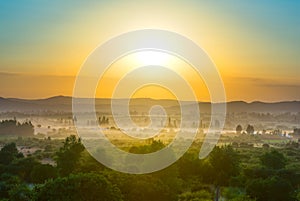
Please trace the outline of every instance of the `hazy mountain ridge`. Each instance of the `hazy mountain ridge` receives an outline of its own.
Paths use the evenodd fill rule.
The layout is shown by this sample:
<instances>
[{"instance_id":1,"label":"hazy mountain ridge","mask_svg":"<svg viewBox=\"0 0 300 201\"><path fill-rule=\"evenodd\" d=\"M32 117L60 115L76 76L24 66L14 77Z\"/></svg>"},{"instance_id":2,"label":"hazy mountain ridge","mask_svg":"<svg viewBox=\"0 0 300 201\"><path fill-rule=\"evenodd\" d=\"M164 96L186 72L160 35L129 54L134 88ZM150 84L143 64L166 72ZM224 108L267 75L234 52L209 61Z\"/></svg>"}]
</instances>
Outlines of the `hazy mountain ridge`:
<instances>
[{"instance_id":1,"label":"hazy mountain ridge","mask_svg":"<svg viewBox=\"0 0 300 201\"><path fill-rule=\"evenodd\" d=\"M72 97L62 96L49 97L51 98L28 100L29 99L7 98L0 97L0 112L38 112L49 111L72 112ZM258 112L271 113L294 112L300 112L300 101L290 101L270 103L260 102L258 101L249 103L242 101L227 102L227 112ZM148 98L139 98L130 100L130 103L133 108L141 108L148 105L160 105L164 107L171 108L178 108L178 101L174 100L169 100L165 99L161 100L157 100ZM106 99L98 98L95 100L96 108L108 109L111 104L111 99ZM211 107L211 103L207 102L199 102L200 112L209 112ZM78 98L83 106L89 99L84 98ZM128 101L125 99L118 99L119 104L125 103ZM188 105L192 102L186 101L182 101L183 105Z\"/></svg>"}]
</instances>

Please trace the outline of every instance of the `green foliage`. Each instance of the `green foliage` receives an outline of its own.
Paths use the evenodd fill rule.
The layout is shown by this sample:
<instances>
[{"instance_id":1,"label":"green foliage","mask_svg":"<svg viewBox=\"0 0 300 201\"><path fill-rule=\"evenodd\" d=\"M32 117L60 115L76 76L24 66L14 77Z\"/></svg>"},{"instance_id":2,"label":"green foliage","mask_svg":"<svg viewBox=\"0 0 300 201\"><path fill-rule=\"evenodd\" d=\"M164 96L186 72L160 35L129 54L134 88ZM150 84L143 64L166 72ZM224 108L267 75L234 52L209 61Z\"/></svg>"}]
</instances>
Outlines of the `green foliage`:
<instances>
[{"instance_id":1,"label":"green foliage","mask_svg":"<svg viewBox=\"0 0 300 201\"><path fill-rule=\"evenodd\" d=\"M202 163L203 162L198 159L198 155L197 153L193 153L189 152L185 154L176 162L179 170L179 176L183 179L187 179L191 177L200 176L202 172L201 169L203 167Z\"/></svg>"},{"instance_id":2,"label":"green foliage","mask_svg":"<svg viewBox=\"0 0 300 201\"><path fill-rule=\"evenodd\" d=\"M84 150L84 146L82 144L80 139L77 139L75 135L70 135L72 136L67 137L63 145L60 149L56 154L57 158L56 159L58 169L61 176L65 176L73 172L75 169L81 156L81 154Z\"/></svg>"},{"instance_id":3,"label":"green foliage","mask_svg":"<svg viewBox=\"0 0 300 201\"><path fill-rule=\"evenodd\" d=\"M81 154L75 169L74 171L77 172L87 173L90 172L99 172L103 171L106 167L99 162L94 158L91 156L87 150L84 150Z\"/></svg>"},{"instance_id":4,"label":"green foliage","mask_svg":"<svg viewBox=\"0 0 300 201\"><path fill-rule=\"evenodd\" d=\"M15 142L7 144L1 149L0 154L0 164L7 165L11 163L15 159L24 157L23 154L18 152Z\"/></svg>"},{"instance_id":5,"label":"green foliage","mask_svg":"<svg viewBox=\"0 0 300 201\"><path fill-rule=\"evenodd\" d=\"M213 199L213 197L211 193L207 191L203 190L195 192L186 192L180 195L179 196L178 201L212 201Z\"/></svg>"},{"instance_id":6,"label":"green foliage","mask_svg":"<svg viewBox=\"0 0 300 201\"><path fill-rule=\"evenodd\" d=\"M299 191L296 196L297 201L300 201L300 191Z\"/></svg>"},{"instance_id":7,"label":"green foliage","mask_svg":"<svg viewBox=\"0 0 300 201\"><path fill-rule=\"evenodd\" d=\"M53 179L57 177L58 176L57 169L54 167L48 164L38 164L40 165L36 165L31 172L31 181L35 183L44 183L45 181L49 179Z\"/></svg>"},{"instance_id":8,"label":"green foliage","mask_svg":"<svg viewBox=\"0 0 300 201\"><path fill-rule=\"evenodd\" d=\"M14 187L14 188L9 191L9 199L12 201L24 201L33 200L33 193L26 184L21 184Z\"/></svg>"},{"instance_id":9,"label":"green foliage","mask_svg":"<svg viewBox=\"0 0 300 201\"><path fill-rule=\"evenodd\" d=\"M141 200L146 201L150 201L154 200L159 201L166 201L170 200L171 201L173 196L172 197L171 191L160 179L152 177L153 176L136 176L131 178L131 183L127 183L127 194L125 195L128 201L134 201L138 198Z\"/></svg>"},{"instance_id":10,"label":"green foliage","mask_svg":"<svg viewBox=\"0 0 300 201\"><path fill-rule=\"evenodd\" d=\"M8 166L7 167L7 172L19 176L22 180L27 182L31 182L31 173L34 167L40 164L36 159L31 157L26 157L28 158L22 158L14 161Z\"/></svg>"},{"instance_id":11,"label":"green foliage","mask_svg":"<svg viewBox=\"0 0 300 201\"><path fill-rule=\"evenodd\" d=\"M262 178L251 180L247 183L246 189L248 194L252 197L257 199L257 201L264 201L268 200L277 201L287 201L292 200L290 195L292 191L292 187L290 183L287 181L279 177L275 176L265 179L260 179Z\"/></svg>"},{"instance_id":12,"label":"green foliage","mask_svg":"<svg viewBox=\"0 0 300 201\"><path fill-rule=\"evenodd\" d=\"M112 182L116 184L121 191L124 197L124 201L136 201L137 199L143 201L171 201L176 200L177 196L176 187L176 183L174 186L168 185L164 178L160 178L155 175L151 174L145 175L136 175L124 174L110 171L106 171L105 174L108 179Z\"/></svg>"},{"instance_id":13,"label":"green foliage","mask_svg":"<svg viewBox=\"0 0 300 201\"><path fill-rule=\"evenodd\" d=\"M231 178L239 173L239 161L237 153L235 152L231 146L225 146L223 147L215 147L211 153L210 154L208 159L212 170L211 175L214 184L218 186L224 186L228 185Z\"/></svg>"},{"instance_id":14,"label":"green foliage","mask_svg":"<svg viewBox=\"0 0 300 201\"><path fill-rule=\"evenodd\" d=\"M272 169L277 169L275 170L282 169L286 166L287 161L283 154L274 149L272 151L268 152L267 152L261 156L260 161L261 159L261 164L267 168Z\"/></svg>"},{"instance_id":15,"label":"green foliage","mask_svg":"<svg viewBox=\"0 0 300 201\"><path fill-rule=\"evenodd\" d=\"M21 180L16 176L8 174L2 174L0 177L0 198L7 198L7 200L10 196L9 195L9 191L10 191L15 188L15 187L21 183Z\"/></svg>"},{"instance_id":16,"label":"green foliage","mask_svg":"<svg viewBox=\"0 0 300 201\"><path fill-rule=\"evenodd\" d=\"M297 190L300 185L299 164L298 160L300 156L297 148L285 147L275 150L267 150L259 148L239 147L235 150L231 146L215 147L209 156L203 160L198 159L198 150L191 149L175 163L166 169L146 175L134 175L119 173L105 167L93 158L84 148L80 140L74 136L70 136L63 141L63 146L59 147L60 140L42 140L30 138L20 138L16 141L19 146L36 147L46 151L48 158L57 150L56 157L57 166L43 165L36 159L43 159L45 152L37 152L31 156L25 158L18 151L15 143L9 143L14 140L7 140L0 142L5 145L0 151L0 200L97 200L117 200L134 201L138 200L145 201L159 201L212 200L215 188L220 190L221 197L229 201L266 201L270 200L281 201L300 200L300 195ZM160 141L154 141L147 145L132 147L129 152L140 154L150 153L160 150L166 146ZM255 137L250 135L241 135L245 137ZM98 151L105 155L104 151L100 149ZM130 158L126 158L126 162L130 162ZM165 157L173 156L171 153ZM163 156L160 160L166 160ZM36 186L33 190L31 185ZM145 166L147 164L141 161Z\"/></svg>"},{"instance_id":17,"label":"green foliage","mask_svg":"<svg viewBox=\"0 0 300 201\"><path fill-rule=\"evenodd\" d=\"M285 169L286 164L287 160L284 155L276 150L274 149L270 151L265 153L259 157L262 167L249 168L245 168L243 172L247 179L246 182L246 190L248 194L252 197L257 199L257 201L261 201L270 200L279 201L286 200L284 201L295 200L291 198L294 191L295 191L294 186L299 186L300 182L299 178L295 172L290 170Z\"/></svg>"},{"instance_id":18,"label":"green foliage","mask_svg":"<svg viewBox=\"0 0 300 201\"><path fill-rule=\"evenodd\" d=\"M54 179L56 180L51 180L40 186L35 189L36 193L36 201L96 201L122 201L122 196L120 190L116 186L112 184L104 177L102 175L89 173L90 174L85 174L69 175L68 177L60 178Z\"/></svg>"},{"instance_id":19,"label":"green foliage","mask_svg":"<svg viewBox=\"0 0 300 201\"><path fill-rule=\"evenodd\" d=\"M146 145L140 146L139 147L135 146L131 147L129 151L130 153L141 154L145 154L155 152L159 150L160 150L165 147L164 143L160 141L156 141L154 140L150 145Z\"/></svg>"},{"instance_id":20,"label":"green foliage","mask_svg":"<svg viewBox=\"0 0 300 201\"><path fill-rule=\"evenodd\" d=\"M235 198L230 199L227 201L256 201L256 199L253 199L246 195L242 195L240 196L239 196Z\"/></svg>"},{"instance_id":21,"label":"green foliage","mask_svg":"<svg viewBox=\"0 0 300 201\"><path fill-rule=\"evenodd\" d=\"M251 198L247 195L246 194L245 190L241 188L233 187L227 187L222 190L222 196L226 198L226 200L231 201L255 201L255 200Z\"/></svg>"}]
</instances>

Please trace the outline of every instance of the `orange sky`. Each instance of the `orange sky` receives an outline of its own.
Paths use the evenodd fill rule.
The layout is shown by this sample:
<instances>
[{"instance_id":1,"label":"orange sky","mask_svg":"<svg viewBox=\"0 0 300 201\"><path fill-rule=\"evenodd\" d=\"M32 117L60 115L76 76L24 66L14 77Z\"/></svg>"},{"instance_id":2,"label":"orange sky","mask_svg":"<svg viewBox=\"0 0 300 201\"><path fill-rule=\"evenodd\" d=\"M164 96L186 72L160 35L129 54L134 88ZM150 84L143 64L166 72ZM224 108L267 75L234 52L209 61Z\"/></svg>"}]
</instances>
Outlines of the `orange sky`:
<instances>
[{"instance_id":1,"label":"orange sky","mask_svg":"<svg viewBox=\"0 0 300 201\"><path fill-rule=\"evenodd\" d=\"M299 38L300 32L298 11L299 3L293 1L277 2L269 1L261 2L257 1L245 2L227 1L223 3L211 1L142 1L134 2L125 0L121 2L99 1L91 1L85 4L79 1L65 2L55 0L47 3L39 3L31 1L24 3L16 3L8 1L0 1L0 28L0 97L41 98L58 95L71 96L76 75L87 56L100 44L115 36L125 32L140 29L150 28L170 30L185 36L192 40L204 49L216 64L224 82L228 101L236 100L253 101L257 100L266 101L300 100L300 56L300 42ZM201 79L189 78L199 100L204 101L209 101L209 96ZM110 90L118 78L116 74L108 74L103 79ZM149 86L144 92L140 91L138 96L158 97L155 89L151 95ZM192 76L199 76L189 72L189 68L181 66L181 71ZM109 96L109 89L102 96ZM165 98L162 93L161 98Z\"/></svg>"}]
</instances>

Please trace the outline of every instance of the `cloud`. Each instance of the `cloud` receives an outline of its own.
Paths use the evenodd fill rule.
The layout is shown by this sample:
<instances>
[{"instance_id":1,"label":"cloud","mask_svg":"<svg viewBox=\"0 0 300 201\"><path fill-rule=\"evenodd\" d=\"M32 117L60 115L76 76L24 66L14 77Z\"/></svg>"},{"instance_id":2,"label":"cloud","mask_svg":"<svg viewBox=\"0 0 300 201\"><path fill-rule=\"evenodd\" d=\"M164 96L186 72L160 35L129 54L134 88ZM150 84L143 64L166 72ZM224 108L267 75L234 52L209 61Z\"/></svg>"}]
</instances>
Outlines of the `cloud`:
<instances>
[{"instance_id":1,"label":"cloud","mask_svg":"<svg viewBox=\"0 0 300 201\"><path fill-rule=\"evenodd\" d=\"M20 73L16 73L4 72L0 72L0 77L5 76L18 76L23 74Z\"/></svg>"},{"instance_id":2,"label":"cloud","mask_svg":"<svg viewBox=\"0 0 300 201\"><path fill-rule=\"evenodd\" d=\"M258 87L277 88L299 88L300 90L300 80L283 78L276 78L278 79L272 78L265 78L247 77L236 77L238 78L233 78L229 80L234 80L234 83L244 84L242 83L248 84L252 84L250 85ZM230 83L233 83L233 82L230 81Z\"/></svg>"}]
</instances>

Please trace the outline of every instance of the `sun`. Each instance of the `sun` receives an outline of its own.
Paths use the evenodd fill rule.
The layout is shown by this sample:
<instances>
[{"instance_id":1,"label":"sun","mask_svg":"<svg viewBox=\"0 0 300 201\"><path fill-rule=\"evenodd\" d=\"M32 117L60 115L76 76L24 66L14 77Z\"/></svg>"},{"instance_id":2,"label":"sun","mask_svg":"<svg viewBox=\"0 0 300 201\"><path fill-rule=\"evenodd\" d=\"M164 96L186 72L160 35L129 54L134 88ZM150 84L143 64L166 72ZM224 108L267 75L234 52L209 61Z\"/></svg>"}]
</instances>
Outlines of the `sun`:
<instances>
[{"instance_id":1,"label":"sun","mask_svg":"<svg viewBox=\"0 0 300 201\"><path fill-rule=\"evenodd\" d=\"M143 80L152 77L156 79L160 77L177 87L181 94L186 92L180 91L182 87L173 81L173 77L163 74L163 72L158 72L154 66L160 66L168 69L179 75L190 84L193 89L198 100L205 101L210 101L210 96L206 86L200 75L196 72L192 66L181 58L171 53L158 50L147 49L145 50L136 51L126 55L114 62L107 70L100 79L98 85L96 93L96 97L105 98L112 98L114 90L120 80L130 72L132 72L142 67L153 69L153 71L139 71L140 73L132 77L128 84L132 84L140 80ZM161 88L147 85L147 86L140 89L134 93L132 98L139 98L168 99L174 99L176 98ZM115 98L124 98L122 95ZM190 97L186 97L186 100L190 100Z\"/></svg>"},{"instance_id":2,"label":"sun","mask_svg":"<svg viewBox=\"0 0 300 201\"><path fill-rule=\"evenodd\" d=\"M165 66L169 65L172 59L172 55L169 54L161 51L149 50L145 50L143 51L139 51L133 54L133 62L143 66L152 65Z\"/></svg>"}]
</instances>

